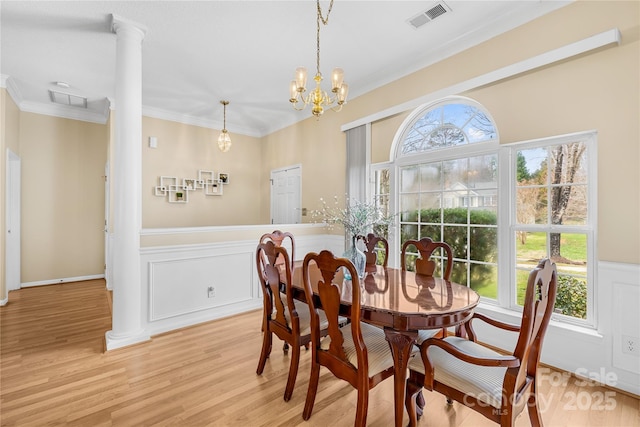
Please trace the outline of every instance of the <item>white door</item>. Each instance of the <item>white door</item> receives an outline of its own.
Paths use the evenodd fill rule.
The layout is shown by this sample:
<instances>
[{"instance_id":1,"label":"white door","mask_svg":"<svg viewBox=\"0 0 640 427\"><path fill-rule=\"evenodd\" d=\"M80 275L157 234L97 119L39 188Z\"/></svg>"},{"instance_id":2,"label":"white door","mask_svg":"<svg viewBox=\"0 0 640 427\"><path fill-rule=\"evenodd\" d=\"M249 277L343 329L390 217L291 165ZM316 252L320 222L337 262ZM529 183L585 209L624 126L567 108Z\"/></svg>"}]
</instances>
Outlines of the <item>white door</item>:
<instances>
[{"instance_id":1,"label":"white door","mask_svg":"<svg viewBox=\"0 0 640 427\"><path fill-rule=\"evenodd\" d=\"M295 224L301 222L301 166L292 166L292 167L275 170L271 172L271 224Z\"/></svg>"},{"instance_id":2,"label":"white door","mask_svg":"<svg viewBox=\"0 0 640 427\"><path fill-rule=\"evenodd\" d=\"M11 151L7 149L6 187L5 191L6 195L6 246L5 261L6 269L5 276L7 291L20 289L21 285L20 267L20 240L21 236L20 209L20 197L21 185L20 176L21 162L20 157Z\"/></svg>"}]
</instances>

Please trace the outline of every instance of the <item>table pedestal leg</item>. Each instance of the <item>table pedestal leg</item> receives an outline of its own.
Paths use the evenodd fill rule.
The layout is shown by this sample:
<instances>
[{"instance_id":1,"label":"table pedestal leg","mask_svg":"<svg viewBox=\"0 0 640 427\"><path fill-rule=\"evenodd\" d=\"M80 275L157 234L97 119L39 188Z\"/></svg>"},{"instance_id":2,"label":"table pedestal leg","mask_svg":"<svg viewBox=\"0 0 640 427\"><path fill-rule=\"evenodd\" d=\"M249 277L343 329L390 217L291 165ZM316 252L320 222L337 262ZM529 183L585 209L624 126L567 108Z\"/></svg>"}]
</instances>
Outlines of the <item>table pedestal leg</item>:
<instances>
[{"instance_id":1,"label":"table pedestal leg","mask_svg":"<svg viewBox=\"0 0 640 427\"><path fill-rule=\"evenodd\" d=\"M390 345L394 361L394 395L395 417L395 427L402 427L402 422L404 410L405 386L407 372L407 368L413 345L417 337L417 331L404 331L402 332L385 328L385 336Z\"/></svg>"}]
</instances>

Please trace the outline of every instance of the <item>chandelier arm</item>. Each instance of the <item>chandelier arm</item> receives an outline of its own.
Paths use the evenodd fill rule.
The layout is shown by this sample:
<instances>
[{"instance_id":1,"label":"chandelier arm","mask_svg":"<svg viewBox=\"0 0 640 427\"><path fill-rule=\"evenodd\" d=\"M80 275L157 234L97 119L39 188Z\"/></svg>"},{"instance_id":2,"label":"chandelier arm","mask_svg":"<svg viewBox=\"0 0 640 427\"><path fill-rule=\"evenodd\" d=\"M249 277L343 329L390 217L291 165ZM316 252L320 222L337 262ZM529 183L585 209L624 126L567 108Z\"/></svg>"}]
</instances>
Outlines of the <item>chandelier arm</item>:
<instances>
[{"instance_id":1,"label":"chandelier arm","mask_svg":"<svg viewBox=\"0 0 640 427\"><path fill-rule=\"evenodd\" d=\"M301 94L303 93L298 93L296 99L295 97L293 101L290 100L290 101L292 105L295 110L302 111L311 101L311 96L312 92L308 94L306 98ZM298 109L298 104L302 104L303 105L299 108Z\"/></svg>"}]
</instances>

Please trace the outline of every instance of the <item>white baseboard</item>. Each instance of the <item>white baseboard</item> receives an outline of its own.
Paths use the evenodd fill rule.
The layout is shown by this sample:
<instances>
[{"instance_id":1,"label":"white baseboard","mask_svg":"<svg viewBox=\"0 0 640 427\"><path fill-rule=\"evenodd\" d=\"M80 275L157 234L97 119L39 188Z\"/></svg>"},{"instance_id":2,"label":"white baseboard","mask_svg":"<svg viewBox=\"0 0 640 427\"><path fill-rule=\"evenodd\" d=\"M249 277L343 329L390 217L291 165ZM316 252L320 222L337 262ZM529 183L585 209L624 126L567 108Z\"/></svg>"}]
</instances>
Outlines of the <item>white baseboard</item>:
<instances>
[{"instance_id":1,"label":"white baseboard","mask_svg":"<svg viewBox=\"0 0 640 427\"><path fill-rule=\"evenodd\" d=\"M3 306L7 304L8 302L8 298L8 297L1 300L0 301L0 306Z\"/></svg>"},{"instance_id":2,"label":"white baseboard","mask_svg":"<svg viewBox=\"0 0 640 427\"><path fill-rule=\"evenodd\" d=\"M148 341L152 338L144 331L138 331L138 333L121 337L114 336L113 331L107 331L105 334L105 347L107 351L113 350L124 347Z\"/></svg>"},{"instance_id":3,"label":"white baseboard","mask_svg":"<svg viewBox=\"0 0 640 427\"><path fill-rule=\"evenodd\" d=\"M37 281L21 283L21 288L28 287L42 286L54 284L73 282L92 280L99 279L104 279L104 274L100 274L98 275L80 276L40 281Z\"/></svg>"}]
</instances>

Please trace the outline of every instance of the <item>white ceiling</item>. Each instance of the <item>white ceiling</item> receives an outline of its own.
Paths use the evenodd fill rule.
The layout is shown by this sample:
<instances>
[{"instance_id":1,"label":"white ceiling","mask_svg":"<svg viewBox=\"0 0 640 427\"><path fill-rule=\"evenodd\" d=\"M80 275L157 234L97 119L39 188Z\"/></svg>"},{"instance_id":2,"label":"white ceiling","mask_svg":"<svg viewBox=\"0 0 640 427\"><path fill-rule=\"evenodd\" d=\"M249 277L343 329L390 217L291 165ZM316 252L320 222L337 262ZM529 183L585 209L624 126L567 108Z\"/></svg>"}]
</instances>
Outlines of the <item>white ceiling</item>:
<instances>
[{"instance_id":1,"label":"white ceiling","mask_svg":"<svg viewBox=\"0 0 640 427\"><path fill-rule=\"evenodd\" d=\"M116 37L110 30L111 13L148 27L142 49L142 114L220 129L222 124L222 98L230 101L227 111L227 127L231 133L261 136L311 116L309 108L301 112L294 111L288 101L288 87L296 66L306 66L311 77L315 71L316 41L316 0L278 1L10 1L2 0L0 4L1 32L0 75L22 110L104 121L110 100L114 101ZM415 15L436 5L436 1L390 1L336 0L327 26L321 28L321 70L327 77L333 67L340 66L345 70L345 80L350 86L350 99L495 36L569 3L565 1L537 0L467 1L445 0L450 11L416 30L407 21ZM50 102L48 89L54 89L57 81L67 82L71 88L61 90L88 98L88 108L62 107ZM326 12L329 0L321 0L321 5Z\"/></svg>"}]
</instances>

